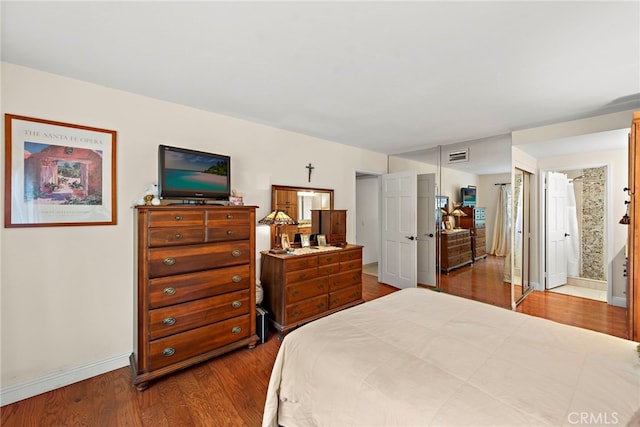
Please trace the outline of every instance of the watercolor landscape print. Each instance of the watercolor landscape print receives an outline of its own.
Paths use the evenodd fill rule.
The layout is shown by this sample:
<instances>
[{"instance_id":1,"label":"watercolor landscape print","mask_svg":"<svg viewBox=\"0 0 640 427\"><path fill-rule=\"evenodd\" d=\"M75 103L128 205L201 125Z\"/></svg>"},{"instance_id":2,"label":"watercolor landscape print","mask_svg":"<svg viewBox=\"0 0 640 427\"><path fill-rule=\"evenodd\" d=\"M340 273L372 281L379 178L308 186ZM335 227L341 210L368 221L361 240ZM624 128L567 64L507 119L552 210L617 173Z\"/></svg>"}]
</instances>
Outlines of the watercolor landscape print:
<instances>
[{"instance_id":1,"label":"watercolor landscape print","mask_svg":"<svg viewBox=\"0 0 640 427\"><path fill-rule=\"evenodd\" d=\"M31 201L38 204L81 205L102 205L102 152L95 150L29 142L24 142L24 198L25 202Z\"/></svg>"}]
</instances>

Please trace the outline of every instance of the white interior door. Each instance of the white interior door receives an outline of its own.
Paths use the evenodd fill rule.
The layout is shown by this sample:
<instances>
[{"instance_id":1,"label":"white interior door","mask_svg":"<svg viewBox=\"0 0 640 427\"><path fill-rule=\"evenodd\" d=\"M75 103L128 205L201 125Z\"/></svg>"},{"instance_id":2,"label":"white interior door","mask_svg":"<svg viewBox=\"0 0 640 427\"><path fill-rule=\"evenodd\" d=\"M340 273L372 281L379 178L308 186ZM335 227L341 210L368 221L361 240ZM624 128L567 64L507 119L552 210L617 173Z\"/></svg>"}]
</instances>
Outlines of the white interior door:
<instances>
[{"instance_id":1,"label":"white interior door","mask_svg":"<svg viewBox=\"0 0 640 427\"><path fill-rule=\"evenodd\" d=\"M416 231L417 189L417 177L415 171L408 171L384 175L380 176L380 224L381 236L379 272L378 276L380 281L398 288L416 287L417 251Z\"/></svg>"},{"instance_id":2,"label":"white interior door","mask_svg":"<svg viewBox=\"0 0 640 427\"><path fill-rule=\"evenodd\" d=\"M566 200L566 192L567 178L565 174L553 172L547 172L546 183L546 260L546 270L547 274L546 289L551 289L566 284L567 280L566 235L567 231Z\"/></svg>"},{"instance_id":3,"label":"white interior door","mask_svg":"<svg viewBox=\"0 0 640 427\"><path fill-rule=\"evenodd\" d=\"M422 174L417 176L417 282L421 284L436 286L436 238L435 179L435 174Z\"/></svg>"}]
</instances>

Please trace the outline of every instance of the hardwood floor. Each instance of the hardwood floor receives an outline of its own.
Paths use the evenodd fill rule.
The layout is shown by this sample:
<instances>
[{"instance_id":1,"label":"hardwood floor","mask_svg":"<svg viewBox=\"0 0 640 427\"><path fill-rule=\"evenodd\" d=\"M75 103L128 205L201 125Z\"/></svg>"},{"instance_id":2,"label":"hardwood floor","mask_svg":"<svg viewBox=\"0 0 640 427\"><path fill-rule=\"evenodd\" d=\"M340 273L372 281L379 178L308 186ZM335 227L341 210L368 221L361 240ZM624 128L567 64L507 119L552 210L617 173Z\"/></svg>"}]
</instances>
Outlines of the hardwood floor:
<instances>
[{"instance_id":1,"label":"hardwood floor","mask_svg":"<svg viewBox=\"0 0 640 427\"><path fill-rule=\"evenodd\" d=\"M131 383L130 369L126 367L2 407L0 425L7 427L21 426L258 426L261 422L262 412L271 369L281 342L273 332L266 343L257 345L255 349L241 349L156 381L145 391L139 393ZM626 336L626 310L599 302L559 294L535 292L525 300L518 311L622 337ZM494 262L490 259L452 272L442 279L441 287L446 292L503 307L510 307L509 295ZM368 301L393 292L398 289L377 282L375 276L363 274L363 297Z\"/></svg>"}]
</instances>

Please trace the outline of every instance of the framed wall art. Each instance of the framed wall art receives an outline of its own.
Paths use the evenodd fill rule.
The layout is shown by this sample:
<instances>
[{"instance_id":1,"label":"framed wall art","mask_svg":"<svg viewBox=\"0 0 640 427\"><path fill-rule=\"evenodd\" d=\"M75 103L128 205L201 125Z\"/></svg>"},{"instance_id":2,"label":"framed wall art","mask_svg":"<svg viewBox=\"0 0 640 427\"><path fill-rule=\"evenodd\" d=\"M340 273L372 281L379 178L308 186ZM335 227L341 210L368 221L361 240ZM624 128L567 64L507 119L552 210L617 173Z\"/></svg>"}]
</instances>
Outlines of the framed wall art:
<instances>
[{"instance_id":1,"label":"framed wall art","mask_svg":"<svg viewBox=\"0 0 640 427\"><path fill-rule=\"evenodd\" d=\"M5 113L5 227L79 226L84 225L116 225L116 131L14 115Z\"/></svg>"}]
</instances>

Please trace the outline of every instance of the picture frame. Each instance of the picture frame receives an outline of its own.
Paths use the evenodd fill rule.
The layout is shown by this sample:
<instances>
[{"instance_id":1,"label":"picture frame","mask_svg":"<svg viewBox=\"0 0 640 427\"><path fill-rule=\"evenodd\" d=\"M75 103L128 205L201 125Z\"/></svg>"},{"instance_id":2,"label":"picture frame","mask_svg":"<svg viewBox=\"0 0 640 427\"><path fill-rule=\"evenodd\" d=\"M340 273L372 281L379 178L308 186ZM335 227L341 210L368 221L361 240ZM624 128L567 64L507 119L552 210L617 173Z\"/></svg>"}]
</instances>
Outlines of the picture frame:
<instances>
[{"instance_id":1,"label":"picture frame","mask_svg":"<svg viewBox=\"0 0 640 427\"><path fill-rule=\"evenodd\" d=\"M445 229L448 230L452 230L453 228L452 224L450 220L446 220L444 221Z\"/></svg>"},{"instance_id":2,"label":"picture frame","mask_svg":"<svg viewBox=\"0 0 640 427\"><path fill-rule=\"evenodd\" d=\"M113 225L117 224L116 185L116 131L10 114L5 114L5 227L27 227Z\"/></svg>"},{"instance_id":3,"label":"picture frame","mask_svg":"<svg viewBox=\"0 0 640 427\"><path fill-rule=\"evenodd\" d=\"M326 236L323 234L318 234L317 237L317 245L320 246L327 246Z\"/></svg>"},{"instance_id":4,"label":"picture frame","mask_svg":"<svg viewBox=\"0 0 640 427\"><path fill-rule=\"evenodd\" d=\"M301 241L301 247L310 247L310 235L308 234L302 234L300 235Z\"/></svg>"},{"instance_id":5,"label":"picture frame","mask_svg":"<svg viewBox=\"0 0 640 427\"><path fill-rule=\"evenodd\" d=\"M288 249L291 247L290 240L288 234L283 234L281 237L281 245L282 249Z\"/></svg>"}]
</instances>

